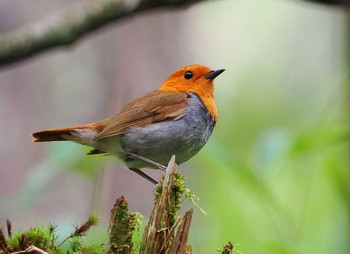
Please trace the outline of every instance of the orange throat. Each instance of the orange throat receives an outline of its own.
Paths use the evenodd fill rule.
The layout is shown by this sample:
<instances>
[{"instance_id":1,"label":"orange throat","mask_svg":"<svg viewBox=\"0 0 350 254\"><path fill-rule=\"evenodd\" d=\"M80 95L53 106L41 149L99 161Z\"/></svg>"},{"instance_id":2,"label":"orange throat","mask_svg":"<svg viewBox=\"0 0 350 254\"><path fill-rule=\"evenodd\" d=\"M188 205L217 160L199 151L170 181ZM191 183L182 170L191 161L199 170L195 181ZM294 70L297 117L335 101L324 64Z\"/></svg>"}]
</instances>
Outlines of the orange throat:
<instances>
[{"instance_id":1,"label":"orange throat","mask_svg":"<svg viewBox=\"0 0 350 254\"><path fill-rule=\"evenodd\" d=\"M213 93L213 89L191 89L182 91L178 91L180 90L174 88L172 89L169 87L161 86L159 89L159 91L170 92L180 92L193 93L197 95L201 100L208 111L209 113L215 121L217 121L218 115L218 113Z\"/></svg>"},{"instance_id":2,"label":"orange throat","mask_svg":"<svg viewBox=\"0 0 350 254\"><path fill-rule=\"evenodd\" d=\"M207 109L209 113L213 118L216 122L217 121L218 115L218 113L215 101L213 97L214 96L203 95L197 94L199 93L193 92L198 95Z\"/></svg>"}]
</instances>

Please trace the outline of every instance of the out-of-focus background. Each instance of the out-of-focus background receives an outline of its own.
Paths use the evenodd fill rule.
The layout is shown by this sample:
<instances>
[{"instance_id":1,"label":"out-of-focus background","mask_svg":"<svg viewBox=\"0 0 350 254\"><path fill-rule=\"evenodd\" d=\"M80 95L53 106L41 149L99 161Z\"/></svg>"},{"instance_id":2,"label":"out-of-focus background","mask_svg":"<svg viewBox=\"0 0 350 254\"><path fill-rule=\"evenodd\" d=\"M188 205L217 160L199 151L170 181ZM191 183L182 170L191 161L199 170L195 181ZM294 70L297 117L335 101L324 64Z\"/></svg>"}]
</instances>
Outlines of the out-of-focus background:
<instances>
[{"instance_id":1,"label":"out-of-focus background","mask_svg":"<svg viewBox=\"0 0 350 254\"><path fill-rule=\"evenodd\" d=\"M59 233L69 234L73 223L81 223L95 210L100 216L100 223L91 236L91 242L104 242L110 209L115 199L123 194L129 201L130 209L144 213L146 221L152 206L153 185L128 170L117 159L98 156L86 156L87 148L72 143L31 143L31 133L46 128L86 123L103 119L118 111L129 100L155 88L174 70L185 65L197 63L227 70L216 81L215 93L219 112L219 119L211 139L198 155L181 167L189 187L200 197L199 205L206 211L206 215L195 209L190 238L194 253L213 253L227 241L232 241L241 253L350 253L349 123L349 68L348 42L349 31L348 14L344 8L292 0L279 1L273 0L224 0L199 3L188 8L174 11L166 10L144 13L103 29L87 37L70 47L57 49L0 70L0 225L5 225L6 218L11 219L15 228L24 230L31 226L51 222L59 224ZM20 0L0 1L0 32L5 32L38 20L67 6L72 0L34 0L27 4ZM147 171L155 177L160 177L160 172ZM187 200L187 207L193 205Z\"/></svg>"}]
</instances>

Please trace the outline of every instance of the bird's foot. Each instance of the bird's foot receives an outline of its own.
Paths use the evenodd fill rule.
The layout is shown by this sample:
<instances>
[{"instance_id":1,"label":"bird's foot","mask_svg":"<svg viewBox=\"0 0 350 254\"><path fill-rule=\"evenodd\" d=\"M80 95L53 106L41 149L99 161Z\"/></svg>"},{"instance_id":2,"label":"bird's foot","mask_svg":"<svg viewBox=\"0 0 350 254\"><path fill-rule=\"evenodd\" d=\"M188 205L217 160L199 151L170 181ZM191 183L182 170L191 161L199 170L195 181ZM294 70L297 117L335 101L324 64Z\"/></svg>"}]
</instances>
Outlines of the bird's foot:
<instances>
[{"instance_id":1,"label":"bird's foot","mask_svg":"<svg viewBox=\"0 0 350 254\"><path fill-rule=\"evenodd\" d=\"M136 173L141 176L155 185L159 184L158 183L158 182L148 175L139 169L135 168L128 168L132 171Z\"/></svg>"},{"instance_id":2,"label":"bird's foot","mask_svg":"<svg viewBox=\"0 0 350 254\"><path fill-rule=\"evenodd\" d=\"M167 167L161 164L156 162L141 155L136 154L129 152L127 154L132 157L140 160L145 162L158 168L164 172L165 172Z\"/></svg>"}]
</instances>

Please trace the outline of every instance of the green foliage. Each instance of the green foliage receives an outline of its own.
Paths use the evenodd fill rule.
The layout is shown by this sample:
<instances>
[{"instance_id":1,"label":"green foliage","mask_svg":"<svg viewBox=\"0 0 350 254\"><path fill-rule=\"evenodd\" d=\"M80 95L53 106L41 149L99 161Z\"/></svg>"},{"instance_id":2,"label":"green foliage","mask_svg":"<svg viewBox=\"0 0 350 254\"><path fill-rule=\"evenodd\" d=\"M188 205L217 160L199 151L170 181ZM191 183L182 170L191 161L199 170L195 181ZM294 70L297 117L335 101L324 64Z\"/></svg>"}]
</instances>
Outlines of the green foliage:
<instances>
[{"instance_id":1,"label":"green foliage","mask_svg":"<svg viewBox=\"0 0 350 254\"><path fill-rule=\"evenodd\" d=\"M67 254L72 254L76 253L83 254L102 254L103 252L103 245L95 246L86 246L82 240L82 238L77 236L70 237L70 238L67 245L64 249L64 252Z\"/></svg>"},{"instance_id":2,"label":"green foliage","mask_svg":"<svg viewBox=\"0 0 350 254\"><path fill-rule=\"evenodd\" d=\"M0 253L23 251L27 249L31 246L34 246L50 254L71 254L75 253L86 254L98 254L103 253L103 246L88 246L83 242L82 238L92 226L97 224L98 219L96 215L89 216L89 220L80 226L75 228L75 231L62 242L58 243L58 236L56 232L57 226L52 223L45 227L33 227L24 232L18 231L12 236L5 237L1 229L0 249Z\"/></svg>"},{"instance_id":3,"label":"green foliage","mask_svg":"<svg viewBox=\"0 0 350 254\"><path fill-rule=\"evenodd\" d=\"M31 245L33 245L41 249L43 249L53 251L56 249L55 242L54 244L55 237L53 233L49 228L39 227L32 227L34 228L30 228L27 232L17 232L14 236L7 239L7 242L10 247L11 250L16 251L22 250L27 248Z\"/></svg>"}]
</instances>

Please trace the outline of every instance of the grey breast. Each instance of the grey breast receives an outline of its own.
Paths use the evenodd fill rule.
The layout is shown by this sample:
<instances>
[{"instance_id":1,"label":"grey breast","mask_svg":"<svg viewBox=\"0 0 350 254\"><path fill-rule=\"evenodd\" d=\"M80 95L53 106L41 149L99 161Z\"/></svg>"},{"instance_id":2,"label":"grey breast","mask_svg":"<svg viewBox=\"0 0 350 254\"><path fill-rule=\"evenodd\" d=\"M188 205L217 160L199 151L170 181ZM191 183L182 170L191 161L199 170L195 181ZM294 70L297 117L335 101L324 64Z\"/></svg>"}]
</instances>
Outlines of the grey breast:
<instances>
[{"instance_id":1,"label":"grey breast","mask_svg":"<svg viewBox=\"0 0 350 254\"><path fill-rule=\"evenodd\" d=\"M134 168L151 167L147 163L128 157L126 152L136 153L159 163L166 165L174 153L176 156L176 161L179 165L192 157L202 148L209 138L215 125L215 121L208 112L201 100L195 93L189 93L188 106L183 116L175 120L165 121L142 127L134 128L123 135L122 140L123 153L121 156L130 168Z\"/></svg>"}]
</instances>

